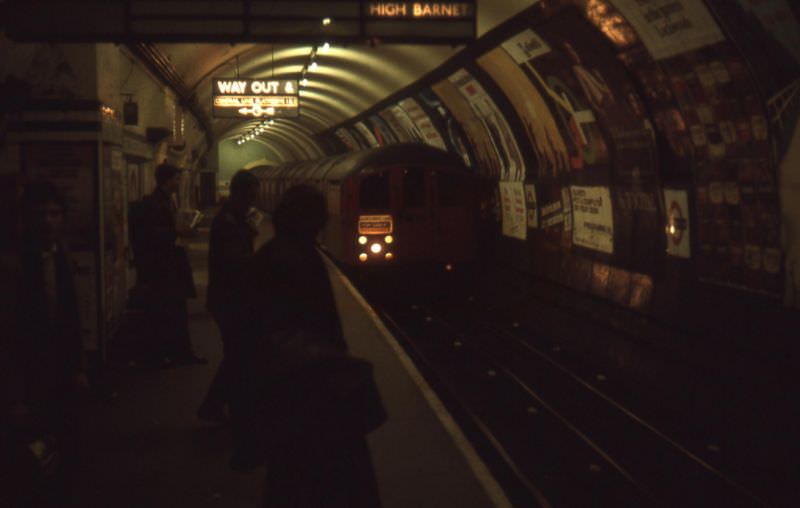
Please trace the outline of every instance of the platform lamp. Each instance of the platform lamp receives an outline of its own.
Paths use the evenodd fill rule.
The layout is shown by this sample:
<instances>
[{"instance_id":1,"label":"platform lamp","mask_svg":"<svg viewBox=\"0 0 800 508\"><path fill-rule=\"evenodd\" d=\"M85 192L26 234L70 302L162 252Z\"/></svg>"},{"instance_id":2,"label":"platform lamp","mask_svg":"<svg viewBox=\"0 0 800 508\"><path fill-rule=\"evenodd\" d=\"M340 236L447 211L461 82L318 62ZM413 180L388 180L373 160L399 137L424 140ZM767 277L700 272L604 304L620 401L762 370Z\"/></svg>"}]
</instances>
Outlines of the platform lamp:
<instances>
[{"instance_id":1,"label":"platform lamp","mask_svg":"<svg viewBox=\"0 0 800 508\"><path fill-rule=\"evenodd\" d=\"M124 125L131 125L135 126L138 125L138 104L132 101L132 94L120 94L127 97L127 101L123 105L123 119Z\"/></svg>"}]
</instances>

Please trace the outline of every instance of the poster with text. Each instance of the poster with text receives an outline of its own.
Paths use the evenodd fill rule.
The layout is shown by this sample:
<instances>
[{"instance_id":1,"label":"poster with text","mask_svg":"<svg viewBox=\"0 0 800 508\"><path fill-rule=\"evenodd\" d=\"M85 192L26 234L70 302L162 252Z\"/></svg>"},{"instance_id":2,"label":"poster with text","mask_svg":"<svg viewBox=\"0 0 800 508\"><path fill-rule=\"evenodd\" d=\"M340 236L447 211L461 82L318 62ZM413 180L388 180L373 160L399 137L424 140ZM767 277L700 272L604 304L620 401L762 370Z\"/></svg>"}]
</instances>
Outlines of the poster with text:
<instances>
[{"instance_id":1,"label":"poster with text","mask_svg":"<svg viewBox=\"0 0 800 508\"><path fill-rule=\"evenodd\" d=\"M506 49L496 48L477 59L479 64L495 81L507 97L521 118L527 137L536 155L538 174L533 176L555 176L568 171L570 167L568 150L556 119L546 101L535 85L526 76L520 65L526 62L528 53L524 53L524 61L515 61ZM532 31L525 31L525 40L520 42L526 47L532 46L530 40L540 40ZM514 51L513 55L522 54ZM544 45L543 41L538 44Z\"/></svg>"},{"instance_id":2,"label":"poster with text","mask_svg":"<svg viewBox=\"0 0 800 508\"><path fill-rule=\"evenodd\" d=\"M346 128L343 127L336 130L335 134L340 141L344 144L348 151L353 151L359 149L359 144Z\"/></svg>"},{"instance_id":3,"label":"poster with text","mask_svg":"<svg viewBox=\"0 0 800 508\"><path fill-rule=\"evenodd\" d=\"M379 116L396 136L398 142L410 142L415 140L411 132L408 131L407 127L400 120L393 110L393 108L386 108L379 113Z\"/></svg>"},{"instance_id":4,"label":"poster with text","mask_svg":"<svg viewBox=\"0 0 800 508\"><path fill-rule=\"evenodd\" d=\"M399 106L403 109L421 134L423 138L423 142L429 145L443 150L447 150L444 140L431 121L428 115L420 106L415 99L410 98L399 101Z\"/></svg>"},{"instance_id":5,"label":"poster with text","mask_svg":"<svg viewBox=\"0 0 800 508\"><path fill-rule=\"evenodd\" d=\"M547 139L534 133L538 152L547 147L547 141L556 148L559 155L563 154L563 146L567 151L570 169L577 170L587 168L605 168L608 161L608 149L595 114L591 107L578 78L584 74L575 72L575 52L566 50L570 44L564 44L563 36L557 29L564 20L560 20L553 27L552 41L545 40L541 33L528 29L503 42L501 46L520 67L530 82L542 96L556 122L556 127L562 141L556 136L556 132L547 114L542 119L544 126ZM493 74L499 76L504 70L498 67L500 54L496 53L483 61L482 65L495 67ZM524 123L530 123L534 119L528 119ZM537 101L534 94L530 99Z\"/></svg>"},{"instance_id":6,"label":"poster with text","mask_svg":"<svg viewBox=\"0 0 800 508\"><path fill-rule=\"evenodd\" d=\"M527 213L527 227L531 229L535 229L539 227L538 220L538 209L535 184L531 183L527 183L524 185L525 193L525 197Z\"/></svg>"},{"instance_id":7,"label":"poster with text","mask_svg":"<svg viewBox=\"0 0 800 508\"><path fill-rule=\"evenodd\" d=\"M416 124L410 116L408 112L398 104L389 108L396 121L400 126L401 130L405 132L408 138L407 141L414 142L426 143L425 135Z\"/></svg>"},{"instance_id":8,"label":"poster with text","mask_svg":"<svg viewBox=\"0 0 800 508\"><path fill-rule=\"evenodd\" d=\"M575 245L589 249L612 254L614 245L614 236L613 213L609 188L605 187L594 187L570 186L573 215L573 241Z\"/></svg>"},{"instance_id":9,"label":"poster with text","mask_svg":"<svg viewBox=\"0 0 800 508\"><path fill-rule=\"evenodd\" d=\"M449 151L453 152L459 155L464 163L468 167L473 167L473 159L472 152L461 126L458 122L450 113L444 104L430 88L426 88L418 94L420 104L427 108L431 113L430 117L439 131L443 133L444 139Z\"/></svg>"},{"instance_id":10,"label":"poster with text","mask_svg":"<svg viewBox=\"0 0 800 508\"><path fill-rule=\"evenodd\" d=\"M500 181L499 186L501 197L502 219L502 235L523 240L526 239L527 227L527 222L525 190L522 182L510 182Z\"/></svg>"},{"instance_id":11,"label":"poster with text","mask_svg":"<svg viewBox=\"0 0 800 508\"><path fill-rule=\"evenodd\" d=\"M503 114L479 82L467 70L461 69L449 77L449 81L456 85L459 91L467 100L478 119L484 124L485 130L489 135L499 164L499 173L501 181L523 181L525 177L525 169L524 162L515 138Z\"/></svg>"},{"instance_id":12,"label":"poster with text","mask_svg":"<svg viewBox=\"0 0 800 508\"><path fill-rule=\"evenodd\" d=\"M366 141L369 145L369 147L376 147L380 146L375 136L371 130L362 122L356 122L354 126L359 133Z\"/></svg>"},{"instance_id":13,"label":"poster with text","mask_svg":"<svg viewBox=\"0 0 800 508\"><path fill-rule=\"evenodd\" d=\"M465 98L453 83L448 80L443 80L433 85L433 90L463 129L475 156L476 162L476 169L480 174L497 179L500 177L500 161L485 125L478 117Z\"/></svg>"},{"instance_id":14,"label":"poster with text","mask_svg":"<svg viewBox=\"0 0 800 508\"><path fill-rule=\"evenodd\" d=\"M397 143L398 141L397 137L388 124L384 121L382 117L378 115L373 115L367 120L377 141L380 146L385 146L391 144Z\"/></svg>"},{"instance_id":15,"label":"poster with text","mask_svg":"<svg viewBox=\"0 0 800 508\"><path fill-rule=\"evenodd\" d=\"M724 40L724 36L713 17L702 1L694 0L612 0L613 4L617 7L636 30L641 40L655 59L663 59L695 49L701 48Z\"/></svg>"}]
</instances>

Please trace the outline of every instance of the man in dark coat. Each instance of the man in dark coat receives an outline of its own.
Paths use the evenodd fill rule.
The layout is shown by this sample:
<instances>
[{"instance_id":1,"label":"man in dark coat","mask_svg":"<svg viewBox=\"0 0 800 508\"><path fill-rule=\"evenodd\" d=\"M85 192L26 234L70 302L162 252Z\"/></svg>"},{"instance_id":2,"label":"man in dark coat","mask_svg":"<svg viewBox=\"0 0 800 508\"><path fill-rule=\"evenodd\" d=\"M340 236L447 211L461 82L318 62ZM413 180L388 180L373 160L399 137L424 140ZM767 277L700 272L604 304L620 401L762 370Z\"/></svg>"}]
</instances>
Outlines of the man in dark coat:
<instances>
[{"instance_id":1,"label":"man in dark coat","mask_svg":"<svg viewBox=\"0 0 800 508\"><path fill-rule=\"evenodd\" d=\"M261 329L246 345L241 390L250 400L249 427L240 437L251 436L250 449L263 447L268 468L264 506L272 508L287 507L307 507L378 508L380 501L369 452L360 422L350 422L348 411L333 401L350 391L346 386L356 385L366 372L371 375L370 364L349 357L327 269L316 248L316 238L328 218L325 203L319 191L309 186L295 186L285 193L273 215L275 237L256 253L249 300L255 305L251 320Z\"/></svg>"},{"instance_id":2,"label":"man in dark coat","mask_svg":"<svg viewBox=\"0 0 800 508\"><path fill-rule=\"evenodd\" d=\"M0 471L0 500L0 505L9 506L62 507L72 506L71 492L78 448L76 408L78 392L87 388L78 306L73 275L73 265L61 236L66 205L54 185L43 182L30 184L24 190L22 202L23 230L21 248L16 256L4 256L0 276L3 280L1 305L3 338L0 345L0 375L3 405L0 416L6 450L0 450L0 455L16 457L10 470ZM33 451L36 459L21 457L13 452L28 449ZM0 464L10 465L0 458Z\"/></svg>"},{"instance_id":3,"label":"man in dark coat","mask_svg":"<svg viewBox=\"0 0 800 508\"><path fill-rule=\"evenodd\" d=\"M258 179L249 172L243 170L236 173L231 180L229 200L223 205L213 221L210 232L208 267L209 280L207 298L207 308L218 325L223 343L223 357L203 403L198 412L198 416L203 419L222 423L227 420L224 409L230 395L230 379L241 370L239 352L242 336L250 331L246 310L247 302L244 292L249 274L248 270L254 254L254 239L259 231L249 218L258 191Z\"/></svg>"},{"instance_id":4,"label":"man in dark coat","mask_svg":"<svg viewBox=\"0 0 800 508\"><path fill-rule=\"evenodd\" d=\"M157 348L161 350L161 360L165 365L176 364L207 363L205 359L197 357L193 351L189 332L186 299L196 296L191 269L186 251L182 246L176 245L178 236L189 237L194 231L184 225L176 226L176 208L172 197L179 188L180 169L168 164L162 164L156 167L155 175L157 186L155 190L143 199L141 208L142 222L137 241L142 245L136 255L137 282L145 289L146 307Z\"/></svg>"}]
</instances>

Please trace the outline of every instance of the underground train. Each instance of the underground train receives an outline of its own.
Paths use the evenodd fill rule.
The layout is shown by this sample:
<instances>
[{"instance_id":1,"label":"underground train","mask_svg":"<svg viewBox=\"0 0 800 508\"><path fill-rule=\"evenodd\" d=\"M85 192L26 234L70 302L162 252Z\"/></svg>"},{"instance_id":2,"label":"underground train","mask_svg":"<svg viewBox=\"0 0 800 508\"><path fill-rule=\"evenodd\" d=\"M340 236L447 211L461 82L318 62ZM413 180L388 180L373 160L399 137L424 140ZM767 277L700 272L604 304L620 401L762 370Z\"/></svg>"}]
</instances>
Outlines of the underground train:
<instances>
[{"instance_id":1,"label":"underground train","mask_svg":"<svg viewBox=\"0 0 800 508\"><path fill-rule=\"evenodd\" d=\"M478 182L457 156L427 145L405 143L368 149L312 160L291 162L275 166L261 166L250 169L260 182L258 206L268 212L272 211L285 190L296 184L308 184L317 187L325 198L330 218L319 243L334 258L347 266L378 266L424 264L449 267L468 264L474 260L476 244L475 226L478 195Z\"/></svg>"}]
</instances>

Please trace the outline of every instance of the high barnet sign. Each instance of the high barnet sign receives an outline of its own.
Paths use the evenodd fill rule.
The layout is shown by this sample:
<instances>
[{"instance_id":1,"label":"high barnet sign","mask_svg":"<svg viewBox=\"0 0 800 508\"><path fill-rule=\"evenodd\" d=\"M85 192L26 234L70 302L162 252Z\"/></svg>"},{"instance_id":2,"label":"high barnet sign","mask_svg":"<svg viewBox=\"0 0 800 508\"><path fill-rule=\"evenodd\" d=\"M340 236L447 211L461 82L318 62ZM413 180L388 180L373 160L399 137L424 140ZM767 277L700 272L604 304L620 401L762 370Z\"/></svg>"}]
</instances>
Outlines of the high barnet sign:
<instances>
[{"instance_id":1,"label":"high barnet sign","mask_svg":"<svg viewBox=\"0 0 800 508\"><path fill-rule=\"evenodd\" d=\"M212 81L213 115L218 118L267 117L295 117L299 116L298 80L267 80L232 78L217 78Z\"/></svg>"},{"instance_id":2,"label":"high barnet sign","mask_svg":"<svg viewBox=\"0 0 800 508\"><path fill-rule=\"evenodd\" d=\"M366 6L366 16L373 18L429 18L452 19L469 19L475 15L473 3L459 2L369 2Z\"/></svg>"}]
</instances>

